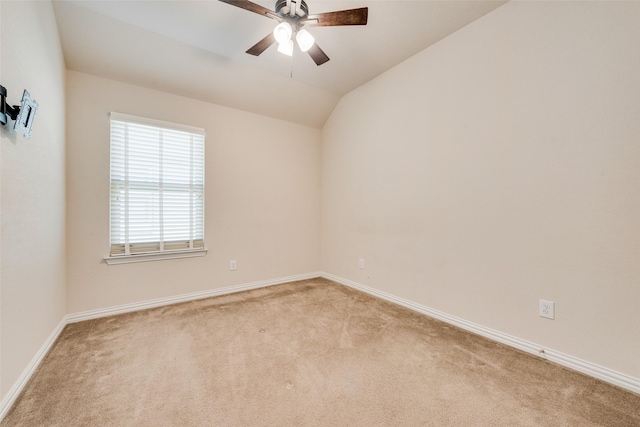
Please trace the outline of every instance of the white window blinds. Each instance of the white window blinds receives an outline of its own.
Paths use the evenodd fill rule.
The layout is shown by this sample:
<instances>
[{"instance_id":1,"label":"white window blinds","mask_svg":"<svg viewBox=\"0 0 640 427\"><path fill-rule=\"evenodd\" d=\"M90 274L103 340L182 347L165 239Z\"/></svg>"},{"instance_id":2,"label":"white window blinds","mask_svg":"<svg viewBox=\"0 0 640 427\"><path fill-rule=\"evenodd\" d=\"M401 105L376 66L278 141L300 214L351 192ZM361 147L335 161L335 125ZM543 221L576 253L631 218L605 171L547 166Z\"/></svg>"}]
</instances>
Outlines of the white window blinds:
<instances>
[{"instance_id":1,"label":"white window blinds","mask_svg":"<svg viewBox=\"0 0 640 427\"><path fill-rule=\"evenodd\" d=\"M123 256L147 253L204 249L204 130L111 112L110 185L110 256Z\"/></svg>"}]
</instances>

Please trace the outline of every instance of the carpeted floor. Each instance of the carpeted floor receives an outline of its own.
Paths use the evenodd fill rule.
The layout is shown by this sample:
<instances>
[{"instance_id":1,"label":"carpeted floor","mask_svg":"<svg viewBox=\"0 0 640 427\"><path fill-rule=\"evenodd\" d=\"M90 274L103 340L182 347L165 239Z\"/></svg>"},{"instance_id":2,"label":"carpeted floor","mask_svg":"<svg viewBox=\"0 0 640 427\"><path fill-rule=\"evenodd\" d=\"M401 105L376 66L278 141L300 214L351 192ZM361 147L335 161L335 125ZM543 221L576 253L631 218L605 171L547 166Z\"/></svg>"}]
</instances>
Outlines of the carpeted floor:
<instances>
[{"instance_id":1,"label":"carpeted floor","mask_svg":"<svg viewBox=\"0 0 640 427\"><path fill-rule=\"evenodd\" d=\"M640 426L640 397L607 384L324 279L315 279L73 324L66 328L0 426L538 426Z\"/></svg>"}]
</instances>

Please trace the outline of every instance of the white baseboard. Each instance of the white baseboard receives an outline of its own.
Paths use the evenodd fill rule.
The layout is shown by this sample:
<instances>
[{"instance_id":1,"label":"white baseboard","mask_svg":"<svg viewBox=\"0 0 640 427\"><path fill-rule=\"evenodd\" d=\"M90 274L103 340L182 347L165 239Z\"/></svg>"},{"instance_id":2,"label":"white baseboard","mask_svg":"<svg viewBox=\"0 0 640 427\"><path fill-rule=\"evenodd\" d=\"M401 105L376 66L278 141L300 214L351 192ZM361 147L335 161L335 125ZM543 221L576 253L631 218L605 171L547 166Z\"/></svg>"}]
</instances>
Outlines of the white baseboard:
<instances>
[{"instance_id":1,"label":"white baseboard","mask_svg":"<svg viewBox=\"0 0 640 427\"><path fill-rule=\"evenodd\" d=\"M411 301L361 284L323 271L320 276L364 292L374 296L437 319L471 332L548 360L582 373L636 393L640 395L640 379L635 378L554 350L539 345L465 320L416 303Z\"/></svg>"},{"instance_id":2,"label":"white baseboard","mask_svg":"<svg viewBox=\"0 0 640 427\"><path fill-rule=\"evenodd\" d=\"M317 272L261 281L146 301L66 315L59 323L19 378L0 403L0 421L4 418L66 325L71 323L189 301L265 287L296 281L322 277L353 288L461 328L496 341L535 355L636 393L640 394L640 380L554 350L544 348L544 353L540 354L541 346L447 314L359 283L324 272Z\"/></svg>"},{"instance_id":3,"label":"white baseboard","mask_svg":"<svg viewBox=\"0 0 640 427\"><path fill-rule=\"evenodd\" d=\"M27 383L51 348L66 325L66 320L63 318L42 346L18 379L14 384L0 403L0 421L4 418L11 408Z\"/></svg>"},{"instance_id":4,"label":"white baseboard","mask_svg":"<svg viewBox=\"0 0 640 427\"><path fill-rule=\"evenodd\" d=\"M163 306L200 299L234 293L296 281L310 279L320 277L321 273L317 272L284 277L237 285L197 292L150 300L93 310L70 314L66 315L66 323L72 323L120 314Z\"/></svg>"}]
</instances>

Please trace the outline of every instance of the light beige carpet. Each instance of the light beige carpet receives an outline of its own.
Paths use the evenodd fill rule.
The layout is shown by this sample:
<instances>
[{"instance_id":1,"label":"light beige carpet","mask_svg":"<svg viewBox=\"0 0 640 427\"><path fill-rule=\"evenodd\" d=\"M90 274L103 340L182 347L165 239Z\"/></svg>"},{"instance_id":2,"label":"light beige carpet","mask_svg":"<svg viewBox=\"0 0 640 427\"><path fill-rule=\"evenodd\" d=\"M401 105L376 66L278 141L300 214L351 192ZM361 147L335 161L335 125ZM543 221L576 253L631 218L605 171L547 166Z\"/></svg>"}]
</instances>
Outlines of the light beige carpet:
<instances>
[{"instance_id":1,"label":"light beige carpet","mask_svg":"<svg viewBox=\"0 0 640 427\"><path fill-rule=\"evenodd\" d=\"M640 426L640 396L628 392L351 289L323 279L315 279L68 325L1 426L581 426Z\"/></svg>"}]
</instances>

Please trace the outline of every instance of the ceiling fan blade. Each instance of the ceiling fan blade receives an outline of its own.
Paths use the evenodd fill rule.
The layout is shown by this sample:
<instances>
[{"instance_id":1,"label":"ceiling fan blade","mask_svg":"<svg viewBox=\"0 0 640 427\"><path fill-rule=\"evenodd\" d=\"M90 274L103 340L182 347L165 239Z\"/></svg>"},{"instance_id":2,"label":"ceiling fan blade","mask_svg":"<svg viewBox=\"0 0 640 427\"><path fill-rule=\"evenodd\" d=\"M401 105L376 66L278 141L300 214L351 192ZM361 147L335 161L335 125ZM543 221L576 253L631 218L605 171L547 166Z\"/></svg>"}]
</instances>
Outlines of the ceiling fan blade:
<instances>
[{"instance_id":1,"label":"ceiling fan blade","mask_svg":"<svg viewBox=\"0 0 640 427\"><path fill-rule=\"evenodd\" d=\"M262 53L273 44L276 42L275 35L271 31L269 34L249 49L245 52L254 56L258 56Z\"/></svg>"},{"instance_id":2,"label":"ceiling fan blade","mask_svg":"<svg viewBox=\"0 0 640 427\"><path fill-rule=\"evenodd\" d=\"M307 52L318 66L319 66L329 61L329 58L321 48L315 43L313 45Z\"/></svg>"},{"instance_id":3,"label":"ceiling fan blade","mask_svg":"<svg viewBox=\"0 0 640 427\"><path fill-rule=\"evenodd\" d=\"M332 26L355 25L366 25L368 18L368 7L361 8L310 15L303 20L300 20L301 23L305 23L311 26Z\"/></svg>"},{"instance_id":4,"label":"ceiling fan blade","mask_svg":"<svg viewBox=\"0 0 640 427\"><path fill-rule=\"evenodd\" d=\"M271 10L252 2L248 0L219 0L220 1L252 12L274 19L278 17L275 12Z\"/></svg>"}]
</instances>

